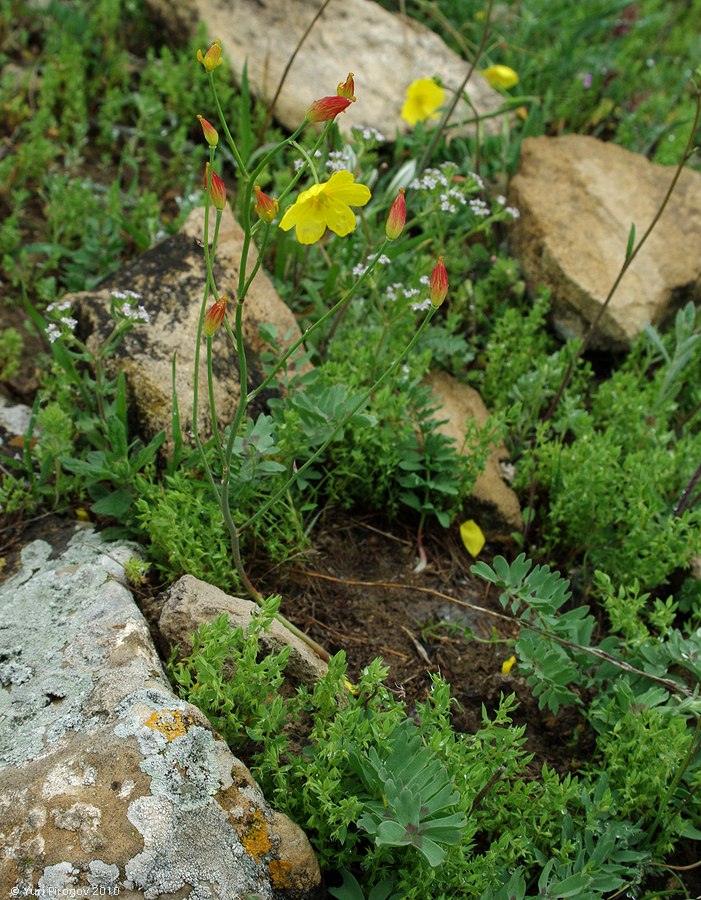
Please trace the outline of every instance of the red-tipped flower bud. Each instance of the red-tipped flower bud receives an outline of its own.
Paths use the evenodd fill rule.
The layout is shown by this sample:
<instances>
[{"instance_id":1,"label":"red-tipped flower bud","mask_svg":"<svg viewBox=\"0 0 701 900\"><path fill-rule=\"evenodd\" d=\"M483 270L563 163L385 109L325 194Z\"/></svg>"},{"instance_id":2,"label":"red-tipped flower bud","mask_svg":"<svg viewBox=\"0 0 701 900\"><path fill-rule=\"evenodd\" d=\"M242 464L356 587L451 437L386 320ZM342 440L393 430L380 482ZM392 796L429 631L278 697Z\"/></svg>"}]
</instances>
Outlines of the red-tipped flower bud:
<instances>
[{"instance_id":1,"label":"red-tipped flower bud","mask_svg":"<svg viewBox=\"0 0 701 900\"><path fill-rule=\"evenodd\" d=\"M226 204L226 188L221 178L216 173L211 172L209 180L209 191L210 199L214 207L218 210L223 210Z\"/></svg>"},{"instance_id":2,"label":"red-tipped flower bud","mask_svg":"<svg viewBox=\"0 0 701 900\"><path fill-rule=\"evenodd\" d=\"M431 302L434 308L438 308L444 301L448 291L449 285L447 271L443 262L444 257L440 256L431 274L429 284L429 293Z\"/></svg>"},{"instance_id":3,"label":"red-tipped flower bud","mask_svg":"<svg viewBox=\"0 0 701 900\"><path fill-rule=\"evenodd\" d=\"M354 77L353 73L349 73L345 82L339 83L337 89L337 95L347 99L352 102L355 102L354 87Z\"/></svg>"},{"instance_id":4,"label":"red-tipped flower bud","mask_svg":"<svg viewBox=\"0 0 701 900\"><path fill-rule=\"evenodd\" d=\"M263 192L259 186L255 184L254 188L256 195L256 202L254 208L257 214L262 221L269 224L273 221L279 210L279 205L278 200L272 198Z\"/></svg>"},{"instance_id":5,"label":"red-tipped flower bud","mask_svg":"<svg viewBox=\"0 0 701 900\"><path fill-rule=\"evenodd\" d=\"M209 47L204 54L198 48L197 55L197 60L201 62L207 72L211 72L219 66L222 62L221 56L222 52L222 45L220 40L215 40Z\"/></svg>"},{"instance_id":6,"label":"red-tipped flower bud","mask_svg":"<svg viewBox=\"0 0 701 900\"><path fill-rule=\"evenodd\" d=\"M205 335L210 338L216 333L222 322L226 311L227 301L227 297L223 296L212 305L206 313L203 325L203 330Z\"/></svg>"},{"instance_id":7,"label":"red-tipped flower bud","mask_svg":"<svg viewBox=\"0 0 701 900\"><path fill-rule=\"evenodd\" d=\"M386 235L389 240L396 240L401 234L405 226L406 220L406 205L404 195L404 189L399 189L398 194L391 207L386 222Z\"/></svg>"},{"instance_id":8,"label":"red-tipped flower bud","mask_svg":"<svg viewBox=\"0 0 701 900\"><path fill-rule=\"evenodd\" d=\"M306 118L309 122L318 123L334 119L337 115L346 110L352 101L348 98L339 96L328 96L315 101L309 108L306 113Z\"/></svg>"},{"instance_id":9,"label":"red-tipped flower bud","mask_svg":"<svg viewBox=\"0 0 701 900\"><path fill-rule=\"evenodd\" d=\"M203 134L208 145L212 147L217 147L219 138L217 130L212 126L210 122L200 115L196 115L202 128Z\"/></svg>"}]
</instances>

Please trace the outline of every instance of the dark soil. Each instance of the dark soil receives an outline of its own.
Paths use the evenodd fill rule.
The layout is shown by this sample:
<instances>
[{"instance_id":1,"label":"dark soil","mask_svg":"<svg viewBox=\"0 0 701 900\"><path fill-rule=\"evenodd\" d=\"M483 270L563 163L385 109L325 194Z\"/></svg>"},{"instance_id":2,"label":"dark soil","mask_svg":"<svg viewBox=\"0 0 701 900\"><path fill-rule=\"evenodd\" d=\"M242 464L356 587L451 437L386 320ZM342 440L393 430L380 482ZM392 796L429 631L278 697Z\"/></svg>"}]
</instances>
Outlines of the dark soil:
<instances>
[{"instance_id":1,"label":"dark soil","mask_svg":"<svg viewBox=\"0 0 701 900\"><path fill-rule=\"evenodd\" d=\"M498 706L500 695L515 693L520 705L513 721L525 725L533 775L538 776L544 762L562 774L578 769L580 760L590 757L594 740L576 710L561 710L557 719L539 709L516 665L504 676L501 664L511 656L517 629L505 616L494 587L469 573L473 560L462 545L456 529L445 530L437 526L423 538L429 562L424 572L414 574L417 554L414 525L383 522L376 517L358 516L335 510L326 513L313 534L313 552L273 570L254 572L259 591L281 593L283 613L331 653L346 652L351 682L377 656L389 669L387 686L406 702L409 710L429 695L432 674L439 673L450 683L457 705L453 723L458 731L473 732L481 727L483 704L489 714ZM480 557L489 562L494 553L507 550L487 547Z\"/></svg>"}]
</instances>

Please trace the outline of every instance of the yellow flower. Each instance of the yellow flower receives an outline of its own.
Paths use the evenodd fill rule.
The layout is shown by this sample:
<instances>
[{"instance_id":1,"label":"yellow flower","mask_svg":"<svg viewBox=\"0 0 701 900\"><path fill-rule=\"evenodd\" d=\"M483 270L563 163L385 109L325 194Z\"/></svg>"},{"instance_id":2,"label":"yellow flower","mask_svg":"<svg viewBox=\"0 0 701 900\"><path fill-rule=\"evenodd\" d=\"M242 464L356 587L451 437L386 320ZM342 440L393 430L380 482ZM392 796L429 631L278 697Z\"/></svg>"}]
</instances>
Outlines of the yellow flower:
<instances>
[{"instance_id":1,"label":"yellow flower","mask_svg":"<svg viewBox=\"0 0 701 900\"><path fill-rule=\"evenodd\" d=\"M494 65L484 70L481 73L487 80L492 87L506 90L518 84L519 82L519 75L511 68L504 65Z\"/></svg>"},{"instance_id":2,"label":"yellow flower","mask_svg":"<svg viewBox=\"0 0 701 900\"><path fill-rule=\"evenodd\" d=\"M283 230L287 231L296 226L297 239L303 244L312 244L322 237L327 227L340 236L345 236L356 228L356 218L349 205L363 206L370 200L371 194L367 186L355 183L353 173L343 170L333 174L328 181L314 185L300 194L294 204L287 209L279 225Z\"/></svg>"},{"instance_id":3,"label":"yellow flower","mask_svg":"<svg viewBox=\"0 0 701 900\"><path fill-rule=\"evenodd\" d=\"M510 657L502 663L501 671L502 675L509 675L511 670L516 662L517 662L516 657L512 655L511 657Z\"/></svg>"},{"instance_id":4,"label":"yellow flower","mask_svg":"<svg viewBox=\"0 0 701 900\"><path fill-rule=\"evenodd\" d=\"M437 118L436 110L441 106L445 99L445 91L432 79L424 78L413 81L406 90L406 97L401 112L401 116L409 125L414 126L417 122L432 118Z\"/></svg>"},{"instance_id":5,"label":"yellow flower","mask_svg":"<svg viewBox=\"0 0 701 900\"><path fill-rule=\"evenodd\" d=\"M485 537L481 529L474 520L467 520L460 525L460 534L463 544L471 555L476 558L484 547L485 543Z\"/></svg>"}]
</instances>

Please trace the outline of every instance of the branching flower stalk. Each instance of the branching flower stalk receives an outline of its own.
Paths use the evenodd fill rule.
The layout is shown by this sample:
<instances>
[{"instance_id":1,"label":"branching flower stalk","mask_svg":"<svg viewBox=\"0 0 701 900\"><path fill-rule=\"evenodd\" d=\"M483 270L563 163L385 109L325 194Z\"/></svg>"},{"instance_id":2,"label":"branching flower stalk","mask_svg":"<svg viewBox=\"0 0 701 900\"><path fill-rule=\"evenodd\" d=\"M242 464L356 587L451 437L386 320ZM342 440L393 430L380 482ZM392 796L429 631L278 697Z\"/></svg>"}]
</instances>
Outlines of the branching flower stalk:
<instances>
[{"instance_id":1,"label":"branching flower stalk","mask_svg":"<svg viewBox=\"0 0 701 900\"><path fill-rule=\"evenodd\" d=\"M228 530L234 566L248 594L260 605L264 600L248 576L241 555L240 535L242 531L258 522L290 489L300 476L320 457L346 424L366 403L378 386L392 375L419 339L439 304L432 288L432 306L411 340L347 414L338 420L325 441L243 525L237 526L231 511L230 493L235 442L243 429L249 404L266 388L308 337L332 316L340 314L351 297L377 265L388 242L400 235L406 219L403 195L396 201L386 238L367 267L343 296L282 354L261 384L249 393L247 359L243 329L243 304L262 262L263 253L278 206L309 168L312 173L316 187L301 194L294 206L289 208L280 225L284 230L297 226L297 238L304 243L312 243L319 238L327 226L342 236L356 227L349 205L362 205L370 199L370 189L356 183L349 172L335 173L328 182L320 185L313 161L315 152L326 139L335 116L355 100L352 74L338 86L337 95L323 98L311 104L304 120L294 133L269 150L252 171L248 171L227 126L216 93L212 71L220 64L221 45L216 41L204 55L199 51L198 57L207 70L220 121L238 167L243 197L241 220L243 235L233 327L225 319L226 299L219 295L213 270L217 237L226 195L223 183L212 171L218 138L215 129L200 117L205 137L210 146L210 157L205 176L204 248L206 277L197 330L194 371L193 404L193 433L203 468ZM218 423L213 377L213 338L222 321L238 357L240 392L233 419L224 446ZM277 201L264 196L257 185L260 176L277 155L290 145L300 151L306 162L293 177ZM198 400L200 352L203 333L206 338L208 395L213 438L222 475L217 476L209 460L199 432ZM327 123L311 152L306 154L296 140L310 121ZM278 613L277 618L294 634L303 640L323 658L328 659L328 653ZM254 233L262 226L264 230L259 252L249 274L248 261ZM213 204L217 211L214 238L210 249L210 208ZM258 199L255 209L261 219L254 224L251 220L254 189ZM207 311L207 302L211 294L215 304ZM447 276L441 299L447 291Z\"/></svg>"}]
</instances>

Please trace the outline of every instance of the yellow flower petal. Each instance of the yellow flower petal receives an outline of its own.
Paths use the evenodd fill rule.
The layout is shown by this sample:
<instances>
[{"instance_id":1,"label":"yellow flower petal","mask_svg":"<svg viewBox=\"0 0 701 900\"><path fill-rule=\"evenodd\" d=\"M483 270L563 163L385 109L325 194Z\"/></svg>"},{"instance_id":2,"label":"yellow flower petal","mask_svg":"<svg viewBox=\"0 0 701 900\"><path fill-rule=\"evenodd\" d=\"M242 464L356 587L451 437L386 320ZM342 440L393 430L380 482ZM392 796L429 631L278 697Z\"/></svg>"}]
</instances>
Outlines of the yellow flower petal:
<instances>
[{"instance_id":1,"label":"yellow flower petal","mask_svg":"<svg viewBox=\"0 0 701 900\"><path fill-rule=\"evenodd\" d=\"M423 78L412 82L407 89L406 98L401 111L401 116L409 125L414 126L417 122L426 120L430 117L436 117L435 113L445 100L445 92L433 79Z\"/></svg>"},{"instance_id":2,"label":"yellow flower petal","mask_svg":"<svg viewBox=\"0 0 701 900\"><path fill-rule=\"evenodd\" d=\"M326 225L324 220L313 217L306 217L297 223L296 230L296 235L299 242L303 244L312 244L319 240L323 235L326 229Z\"/></svg>"},{"instance_id":3,"label":"yellow flower petal","mask_svg":"<svg viewBox=\"0 0 701 900\"><path fill-rule=\"evenodd\" d=\"M359 206L363 206L371 199L371 193L368 187L362 184L355 183L354 176L350 172L343 170L333 174L323 188L324 194L349 205Z\"/></svg>"},{"instance_id":4,"label":"yellow flower petal","mask_svg":"<svg viewBox=\"0 0 701 900\"><path fill-rule=\"evenodd\" d=\"M497 88L506 90L518 84L519 82L519 75L511 68L504 65L494 65L482 71L482 74L493 88Z\"/></svg>"},{"instance_id":5,"label":"yellow flower petal","mask_svg":"<svg viewBox=\"0 0 701 900\"><path fill-rule=\"evenodd\" d=\"M355 230L356 226L356 217L348 205L338 200L332 199L326 199L323 204L324 218L327 227L340 236L344 236Z\"/></svg>"},{"instance_id":6,"label":"yellow flower petal","mask_svg":"<svg viewBox=\"0 0 701 900\"><path fill-rule=\"evenodd\" d=\"M468 520L460 525L460 535L464 545L470 554L476 558L484 547L486 541L483 532L474 520Z\"/></svg>"},{"instance_id":7,"label":"yellow flower petal","mask_svg":"<svg viewBox=\"0 0 701 900\"><path fill-rule=\"evenodd\" d=\"M502 675L508 675L516 662L516 657L512 655L511 657L510 657L502 663L501 672Z\"/></svg>"}]
</instances>

